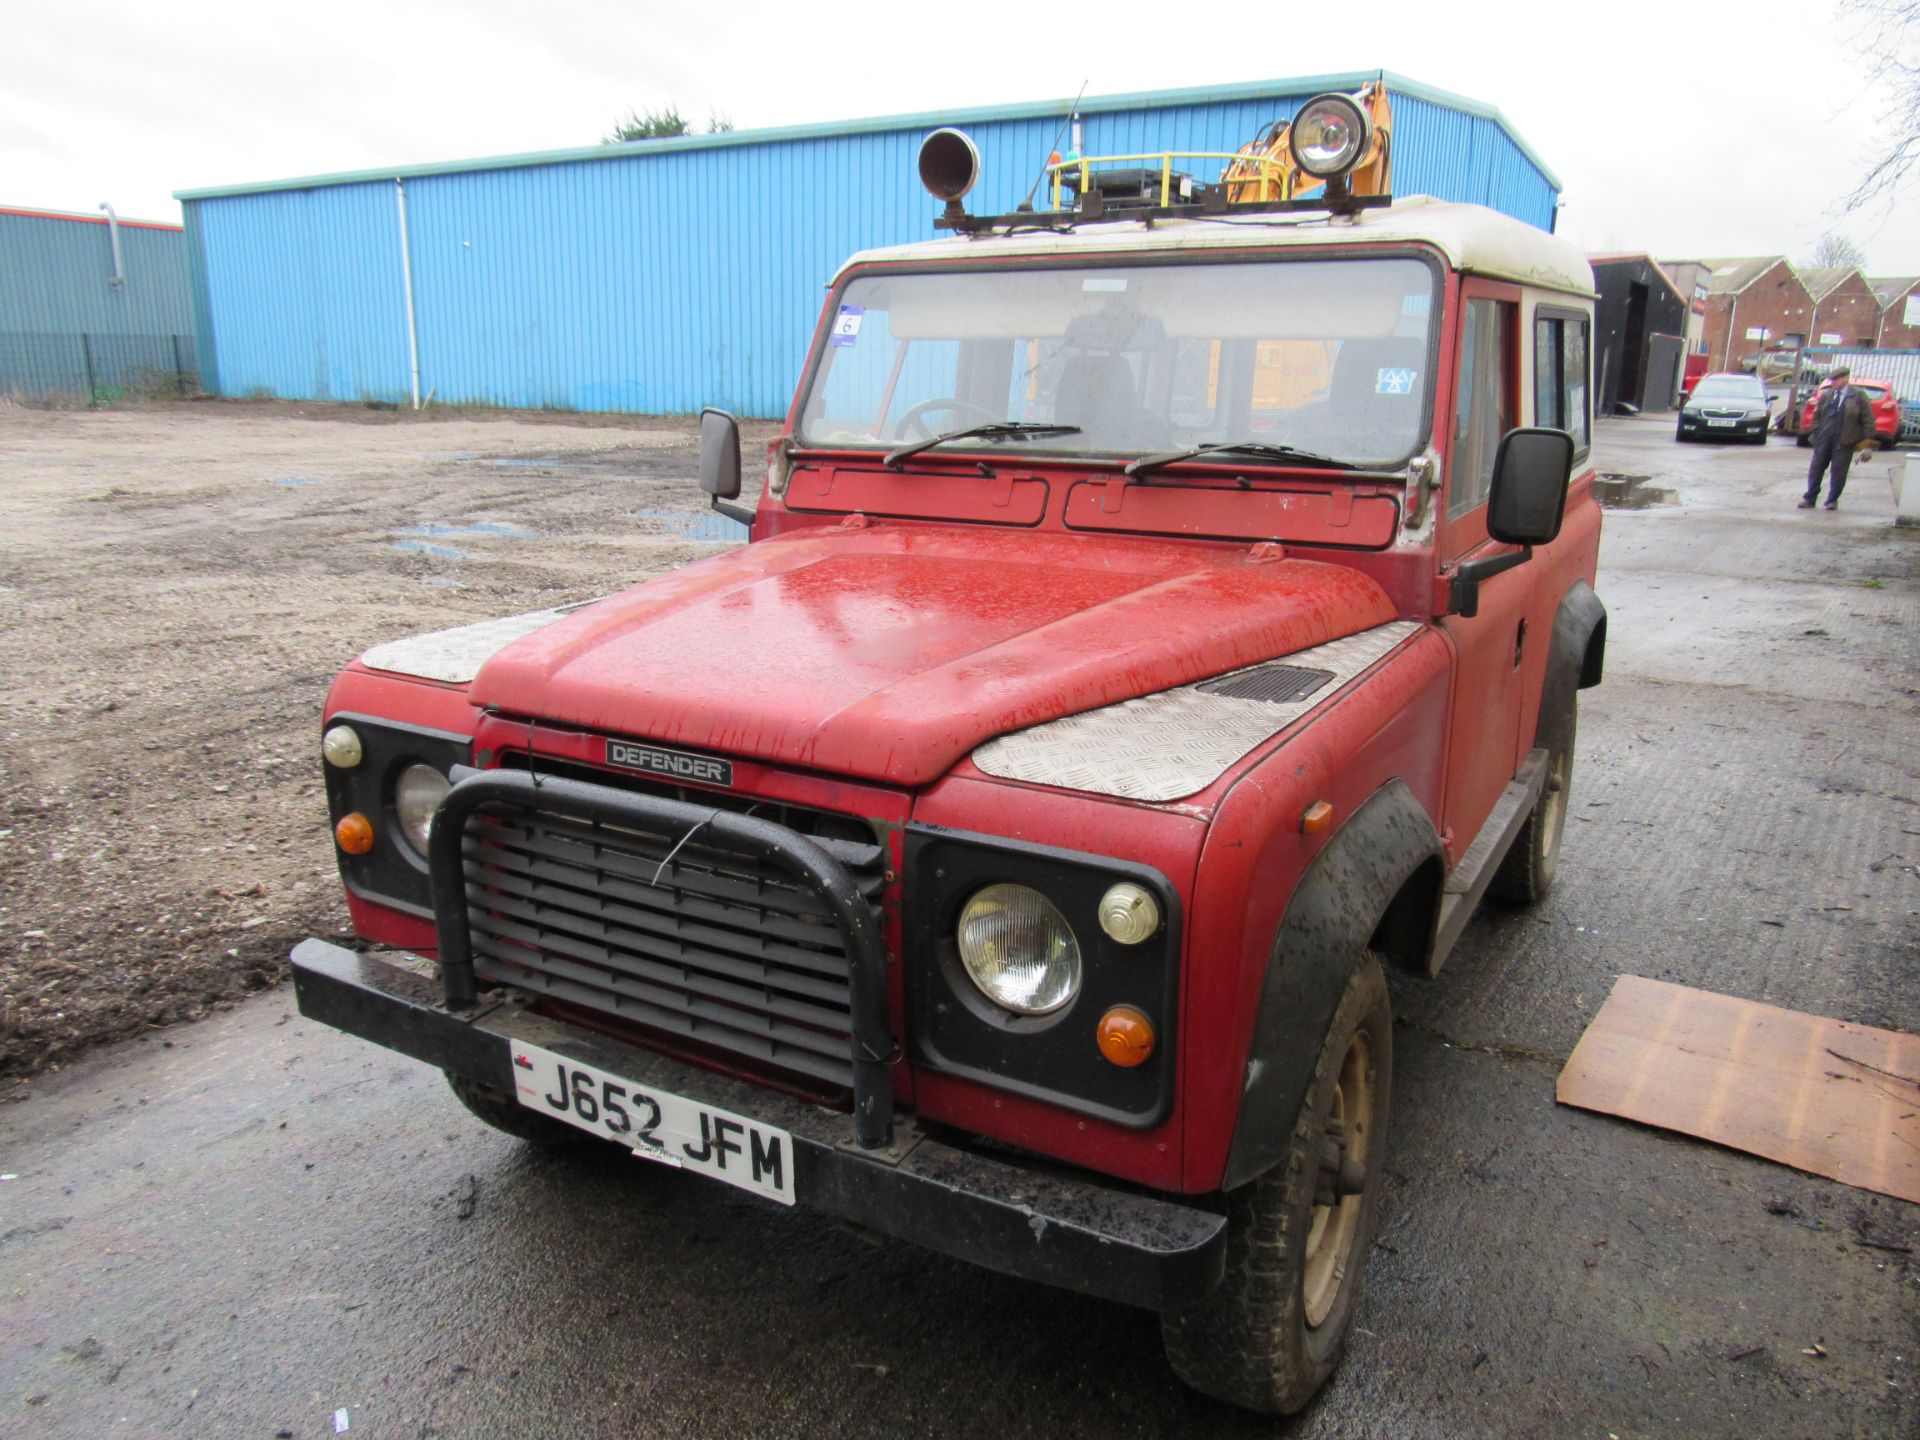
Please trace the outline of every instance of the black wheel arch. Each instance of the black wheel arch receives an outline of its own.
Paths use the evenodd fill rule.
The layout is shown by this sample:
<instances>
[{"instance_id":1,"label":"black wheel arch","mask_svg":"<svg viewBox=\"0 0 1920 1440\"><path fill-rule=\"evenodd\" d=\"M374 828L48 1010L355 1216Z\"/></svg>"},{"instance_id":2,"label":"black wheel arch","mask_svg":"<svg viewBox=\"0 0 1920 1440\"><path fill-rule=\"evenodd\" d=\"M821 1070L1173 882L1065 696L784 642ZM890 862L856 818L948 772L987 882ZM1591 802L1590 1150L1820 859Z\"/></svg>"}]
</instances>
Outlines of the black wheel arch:
<instances>
[{"instance_id":1,"label":"black wheel arch","mask_svg":"<svg viewBox=\"0 0 1920 1440\"><path fill-rule=\"evenodd\" d=\"M1273 943L1253 1030L1224 1187L1231 1190L1258 1177L1283 1159L1320 1050L1358 955L1368 948L1382 951L1391 961L1422 974L1433 941L1445 871L1444 853L1432 820L1404 782L1394 778L1377 790L1314 858L1292 896Z\"/></svg>"},{"instance_id":2,"label":"black wheel arch","mask_svg":"<svg viewBox=\"0 0 1920 1440\"><path fill-rule=\"evenodd\" d=\"M1578 690L1597 686L1602 682L1608 616L1604 606L1589 584L1581 579L1571 586L1559 604L1552 629L1540 707L1534 731L1534 746L1543 745L1560 735L1572 711Z\"/></svg>"}]
</instances>

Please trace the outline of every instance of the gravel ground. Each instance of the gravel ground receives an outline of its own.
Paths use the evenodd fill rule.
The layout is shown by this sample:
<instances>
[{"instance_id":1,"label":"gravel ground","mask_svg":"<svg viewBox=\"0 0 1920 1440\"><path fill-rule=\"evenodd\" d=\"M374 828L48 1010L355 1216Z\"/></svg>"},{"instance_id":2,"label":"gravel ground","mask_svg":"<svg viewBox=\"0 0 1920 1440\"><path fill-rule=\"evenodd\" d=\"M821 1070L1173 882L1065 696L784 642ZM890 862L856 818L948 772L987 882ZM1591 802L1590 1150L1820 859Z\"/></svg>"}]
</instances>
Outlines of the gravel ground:
<instances>
[{"instance_id":1,"label":"gravel ground","mask_svg":"<svg viewBox=\"0 0 1920 1440\"><path fill-rule=\"evenodd\" d=\"M316 726L327 684L345 661L375 642L472 619L585 598L684 563L709 548L674 533L700 516L696 427L689 420L375 411L349 407L215 402L91 412L0 406L0 675L0 738L0 1076L33 1072L88 1044L194 1016L282 978L291 942L344 927L318 772Z\"/></svg>"},{"instance_id":2,"label":"gravel ground","mask_svg":"<svg viewBox=\"0 0 1920 1440\"><path fill-rule=\"evenodd\" d=\"M1806 456L1792 448L1674 447L1670 418L1600 425L1602 467L1655 476L1677 503L1607 517L1599 588L1612 613L1606 684L1586 694L1561 879L1539 907L1479 914L1438 980L1393 976L1395 1072L1382 1224L1346 1363L1308 1412L1280 1426L1227 1411L1182 1388L1163 1362L1154 1316L990 1274L593 1146L543 1155L480 1126L429 1069L300 1018L285 990L96 1051L13 1089L33 1102L0 1108L0 1432L46 1437L331 1435L344 1408L354 1437L933 1436L954 1433L1137 1440L1192 1434L1332 1440L1798 1437L1907 1440L1920 1431L1920 1209L1748 1156L1554 1103L1554 1076L1618 973L1632 972L1904 1030L1920 1026L1920 786L1913 746L1920 633L1920 534L1895 531L1885 458L1858 469L1839 514L1794 510ZM231 948L270 978L289 939L340 924L311 749L325 677L360 645L428 626L591 593L697 552L636 508L693 516L691 428L539 427L509 418L353 425L345 415L230 407L109 416L0 415L1 579L31 622L0 635L11 676L4 881L6 982L92 967L174 987L187 955L222 995L243 984ZM41 1024L21 1055L156 1021L163 993L70 1006L89 1026ZM410 526L517 524L539 537L399 536ZM67 817L111 806L64 860ZM161 655L105 653L118 633ZM111 926L165 937L140 952ZM466 555L393 550L397 537ZM97 609L116 625L62 624ZM209 935L178 940L184 914Z\"/></svg>"}]
</instances>

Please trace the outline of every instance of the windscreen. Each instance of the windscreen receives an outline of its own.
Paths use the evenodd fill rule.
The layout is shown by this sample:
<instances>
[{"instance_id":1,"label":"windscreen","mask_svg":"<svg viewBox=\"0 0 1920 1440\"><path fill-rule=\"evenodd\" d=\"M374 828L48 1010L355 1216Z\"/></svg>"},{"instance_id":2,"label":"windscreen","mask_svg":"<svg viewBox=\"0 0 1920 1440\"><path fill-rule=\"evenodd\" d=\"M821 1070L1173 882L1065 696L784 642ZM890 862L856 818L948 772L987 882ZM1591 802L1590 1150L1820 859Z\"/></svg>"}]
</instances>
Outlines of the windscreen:
<instances>
[{"instance_id":1,"label":"windscreen","mask_svg":"<svg viewBox=\"0 0 1920 1440\"><path fill-rule=\"evenodd\" d=\"M1411 257L1016 269L869 276L851 280L836 298L828 340L810 377L798 428L801 445L825 448L890 448L970 426L1008 421L1078 427L1075 434L951 441L949 449L1135 456L1212 443L1278 443L1364 467L1396 466L1424 446L1437 278L1431 266Z\"/></svg>"},{"instance_id":2,"label":"windscreen","mask_svg":"<svg viewBox=\"0 0 1920 1440\"><path fill-rule=\"evenodd\" d=\"M1760 402L1765 400L1765 391L1759 382L1750 379L1728 378L1701 381L1695 388L1694 399L1736 400Z\"/></svg>"}]
</instances>

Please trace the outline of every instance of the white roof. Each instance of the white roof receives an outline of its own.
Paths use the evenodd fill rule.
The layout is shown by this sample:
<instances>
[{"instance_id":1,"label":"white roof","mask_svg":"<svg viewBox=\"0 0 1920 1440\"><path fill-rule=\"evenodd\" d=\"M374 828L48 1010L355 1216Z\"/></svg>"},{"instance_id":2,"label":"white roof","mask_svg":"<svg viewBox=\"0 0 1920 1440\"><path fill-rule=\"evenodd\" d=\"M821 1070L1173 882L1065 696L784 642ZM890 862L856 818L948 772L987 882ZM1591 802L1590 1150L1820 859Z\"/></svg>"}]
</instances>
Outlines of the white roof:
<instances>
[{"instance_id":1,"label":"white roof","mask_svg":"<svg viewBox=\"0 0 1920 1440\"><path fill-rule=\"evenodd\" d=\"M1356 243L1425 243L1440 251L1454 269L1585 296L1594 295L1593 271L1579 248L1533 226L1486 208L1417 196L1396 199L1390 206L1360 211L1349 220L1312 212L1207 219L1086 223L1070 232L1029 231L1003 235L957 237L863 251L851 257L841 269L874 262L938 262L946 258L996 256L1063 256L1196 249L1267 247L1282 248Z\"/></svg>"}]
</instances>

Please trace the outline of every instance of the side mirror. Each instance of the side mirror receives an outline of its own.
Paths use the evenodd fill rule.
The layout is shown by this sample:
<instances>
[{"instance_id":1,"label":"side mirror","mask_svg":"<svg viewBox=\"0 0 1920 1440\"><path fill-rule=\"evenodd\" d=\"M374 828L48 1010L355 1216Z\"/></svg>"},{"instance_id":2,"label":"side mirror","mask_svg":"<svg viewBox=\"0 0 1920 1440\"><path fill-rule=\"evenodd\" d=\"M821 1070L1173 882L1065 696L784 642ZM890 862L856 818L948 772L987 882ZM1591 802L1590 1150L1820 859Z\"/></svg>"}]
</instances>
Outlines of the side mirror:
<instances>
[{"instance_id":1,"label":"side mirror","mask_svg":"<svg viewBox=\"0 0 1920 1440\"><path fill-rule=\"evenodd\" d=\"M712 407L702 410L700 426L700 484L703 491L717 499L738 497L741 487L741 453L738 421L732 414Z\"/></svg>"},{"instance_id":2,"label":"side mirror","mask_svg":"<svg viewBox=\"0 0 1920 1440\"><path fill-rule=\"evenodd\" d=\"M1528 546L1549 544L1560 531L1574 456L1573 440L1565 431L1543 428L1519 428L1509 431L1499 443L1490 489L1487 525L1489 536L1504 543Z\"/></svg>"},{"instance_id":3,"label":"side mirror","mask_svg":"<svg viewBox=\"0 0 1920 1440\"><path fill-rule=\"evenodd\" d=\"M1467 619L1477 615L1480 583L1530 560L1533 546L1550 543L1560 531L1574 455L1573 440L1565 431L1543 428L1516 428L1503 435L1495 460L1487 512L1487 531L1494 540L1524 547L1520 550L1465 561L1456 568L1450 583L1451 611Z\"/></svg>"},{"instance_id":4,"label":"side mirror","mask_svg":"<svg viewBox=\"0 0 1920 1440\"><path fill-rule=\"evenodd\" d=\"M710 497L711 509L744 525L751 525L755 518L754 508L731 503L741 492L741 447L738 421L732 414L709 406L701 412L700 486Z\"/></svg>"}]
</instances>

